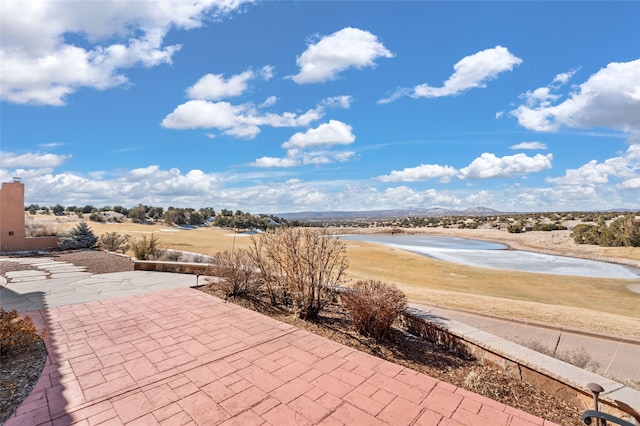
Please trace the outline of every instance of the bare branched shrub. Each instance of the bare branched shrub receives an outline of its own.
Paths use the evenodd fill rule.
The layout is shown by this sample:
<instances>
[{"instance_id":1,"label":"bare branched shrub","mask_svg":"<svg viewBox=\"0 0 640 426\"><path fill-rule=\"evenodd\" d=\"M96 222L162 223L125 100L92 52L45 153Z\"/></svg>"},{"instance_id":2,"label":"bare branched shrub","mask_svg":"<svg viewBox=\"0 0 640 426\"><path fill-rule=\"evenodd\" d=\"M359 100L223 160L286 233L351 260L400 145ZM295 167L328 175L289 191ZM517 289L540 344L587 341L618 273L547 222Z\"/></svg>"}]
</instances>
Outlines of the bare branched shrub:
<instances>
[{"instance_id":1,"label":"bare branched shrub","mask_svg":"<svg viewBox=\"0 0 640 426\"><path fill-rule=\"evenodd\" d=\"M286 289L285 296L290 296L294 309L301 319L315 319L325 305L334 298L335 288L341 284L348 265L345 243L325 230L310 228L280 228L273 231L258 234L253 236L252 256L264 276L264 280L267 286L279 281Z\"/></svg>"},{"instance_id":2,"label":"bare branched shrub","mask_svg":"<svg viewBox=\"0 0 640 426\"><path fill-rule=\"evenodd\" d=\"M207 281L223 291L227 297L250 296L258 291L262 284L260 273L255 264L250 254L247 250L236 250L216 253L213 257L210 268L209 273L213 278L208 278Z\"/></svg>"},{"instance_id":3,"label":"bare branched shrub","mask_svg":"<svg viewBox=\"0 0 640 426\"><path fill-rule=\"evenodd\" d=\"M191 259L191 262L194 263L207 263L207 261L208 261L206 257L201 255L193 255Z\"/></svg>"},{"instance_id":4,"label":"bare branched shrub","mask_svg":"<svg viewBox=\"0 0 640 426\"><path fill-rule=\"evenodd\" d=\"M45 330L39 335L35 326L31 318L27 316L20 318L16 310L8 311L0 308L0 353L5 353L14 349L17 349L33 343L40 337L45 338L47 334Z\"/></svg>"},{"instance_id":5,"label":"bare branched shrub","mask_svg":"<svg viewBox=\"0 0 640 426\"><path fill-rule=\"evenodd\" d=\"M563 361L564 361L583 369L595 372L599 369L600 366L598 362L592 359L590 353L583 347L581 346L575 349L563 351L557 357Z\"/></svg>"},{"instance_id":6,"label":"bare branched shrub","mask_svg":"<svg viewBox=\"0 0 640 426\"><path fill-rule=\"evenodd\" d=\"M385 338L394 323L405 310L407 299L404 293L394 285L374 280L359 281L351 288L341 294L342 305L350 312L354 326L361 335L374 338L378 342Z\"/></svg>"},{"instance_id":7,"label":"bare branched shrub","mask_svg":"<svg viewBox=\"0 0 640 426\"><path fill-rule=\"evenodd\" d=\"M520 343L525 347L552 357L589 371L596 372L600 367L598 362L592 359L590 354L583 346L570 350L566 350L558 352L549 347L544 345L538 340L533 339Z\"/></svg>"},{"instance_id":8,"label":"bare branched shrub","mask_svg":"<svg viewBox=\"0 0 640 426\"><path fill-rule=\"evenodd\" d=\"M139 260L152 260L161 258L165 254L165 250L159 246L160 242L159 238L152 233L150 237L143 236L142 240L138 240L134 241L131 245L131 249L135 257Z\"/></svg>"},{"instance_id":9,"label":"bare branched shrub","mask_svg":"<svg viewBox=\"0 0 640 426\"><path fill-rule=\"evenodd\" d=\"M180 251L176 250L165 250L164 254L162 256L162 260L173 262L177 262L181 260L182 258L182 254Z\"/></svg>"},{"instance_id":10,"label":"bare branched shrub","mask_svg":"<svg viewBox=\"0 0 640 426\"><path fill-rule=\"evenodd\" d=\"M130 248L131 244L131 236L127 234L122 235L116 232L106 232L108 233L101 234L98 242L98 246L105 251L125 253Z\"/></svg>"},{"instance_id":11,"label":"bare branched shrub","mask_svg":"<svg viewBox=\"0 0 640 426\"><path fill-rule=\"evenodd\" d=\"M267 235L263 236L251 236L251 244L248 250L254 264L258 269L260 273L264 288L266 289L270 299L271 304L275 306L279 304L288 305L291 303L290 293L286 284L283 280L280 280L280 269L268 254L269 247L275 246L275 242L271 242L275 235Z\"/></svg>"}]
</instances>

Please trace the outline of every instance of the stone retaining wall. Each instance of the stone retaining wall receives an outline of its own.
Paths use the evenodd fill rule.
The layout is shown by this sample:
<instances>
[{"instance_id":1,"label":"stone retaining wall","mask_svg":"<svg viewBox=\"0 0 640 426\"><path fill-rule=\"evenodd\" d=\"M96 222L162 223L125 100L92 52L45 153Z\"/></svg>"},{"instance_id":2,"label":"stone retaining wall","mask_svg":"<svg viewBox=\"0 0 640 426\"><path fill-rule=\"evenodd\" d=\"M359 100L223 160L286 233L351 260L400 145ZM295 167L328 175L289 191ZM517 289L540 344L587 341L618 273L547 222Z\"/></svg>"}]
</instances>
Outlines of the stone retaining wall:
<instances>
[{"instance_id":1,"label":"stone retaining wall","mask_svg":"<svg viewBox=\"0 0 640 426\"><path fill-rule=\"evenodd\" d=\"M443 320L440 316L435 323L433 315L415 308L408 308L403 317L403 322L409 331L431 342L443 344L464 355L473 355L480 363L502 370L509 375L526 381L568 402L585 410L593 408L593 396L587 387L587 383L596 383L604 387L604 392L600 394L601 410L633 422L630 412L640 413L640 392L607 378L598 375L488 333L451 320Z\"/></svg>"},{"instance_id":2,"label":"stone retaining wall","mask_svg":"<svg viewBox=\"0 0 640 426\"><path fill-rule=\"evenodd\" d=\"M210 265L206 263L169 262L167 261L146 261L134 260L134 270L148 271L167 272L200 275L205 275Z\"/></svg>"}]
</instances>

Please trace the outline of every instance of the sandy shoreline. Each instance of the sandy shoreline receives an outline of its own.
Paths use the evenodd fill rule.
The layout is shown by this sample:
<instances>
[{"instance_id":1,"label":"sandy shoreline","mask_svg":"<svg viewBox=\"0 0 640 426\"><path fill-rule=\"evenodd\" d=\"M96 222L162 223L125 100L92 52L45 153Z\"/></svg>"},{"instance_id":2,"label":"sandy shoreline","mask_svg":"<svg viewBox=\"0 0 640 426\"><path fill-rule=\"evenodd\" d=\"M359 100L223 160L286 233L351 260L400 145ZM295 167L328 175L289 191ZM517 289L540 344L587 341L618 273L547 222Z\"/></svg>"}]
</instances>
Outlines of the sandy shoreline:
<instances>
[{"instance_id":1,"label":"sandy shoreline","mask_svg":"<svg viewBox=\"0 0 640 426\"><path fill-rule=\"evenodd\" d=\"M634 247L603 247L588 245L579 245L574 242L570 231L532 231L523 233L513 234L503 230L491 229L426 228L404 228L399 231L406 235L416 234L450 236L496 242L504 244L511 249L535 252L602 261L640 268L640 248ZM364 234L390 234L392 230L397 234L398 228L336 228L337 232L341 233Z\"/></svg>"}]
</instances>

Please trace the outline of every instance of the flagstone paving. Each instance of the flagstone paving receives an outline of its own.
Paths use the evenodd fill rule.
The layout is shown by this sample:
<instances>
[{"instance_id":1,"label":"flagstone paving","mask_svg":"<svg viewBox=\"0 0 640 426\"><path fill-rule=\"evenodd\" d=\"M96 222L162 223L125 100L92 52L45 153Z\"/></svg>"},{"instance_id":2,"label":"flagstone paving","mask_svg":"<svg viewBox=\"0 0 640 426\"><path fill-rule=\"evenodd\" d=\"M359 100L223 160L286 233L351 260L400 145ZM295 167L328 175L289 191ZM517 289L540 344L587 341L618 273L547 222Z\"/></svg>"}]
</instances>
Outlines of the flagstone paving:
<instances>
[{"instance_id":1,"label":"flagstone paving","mask_svg":"<svg viewBox=\"0 0 640 426\"><path fill-rule=\"evenodd\" d=\"M0 300L4 309L22 312L38 310L47 307L53 307L121 296L150 293L162 290L191 287L197 283L197 277L185 274L175 274L150 271L135 271L100 274L91 274L83 267L79 267L66 262L55 261L51 258L1 258L2 260L20 263L36 267L40 270L12 271L4 273L11 282L6 283L5 278L0 275Z\"/></svg>"},{"instance_id":2,"label":"flagstone paving","mask_svg":"<svg viewBox=\"0 0 640 426\"><path fill-rule=\"evenodd\" d=\"M180 288L52 307L26 313L41 327L46 326L49 336L46 340L49 354L43 373L30 395L7 422L5 426L26 425L218 425L549 425L554 424L503 404L408 369L355 350L190 288Z\"/></svg>"}]
</instances>

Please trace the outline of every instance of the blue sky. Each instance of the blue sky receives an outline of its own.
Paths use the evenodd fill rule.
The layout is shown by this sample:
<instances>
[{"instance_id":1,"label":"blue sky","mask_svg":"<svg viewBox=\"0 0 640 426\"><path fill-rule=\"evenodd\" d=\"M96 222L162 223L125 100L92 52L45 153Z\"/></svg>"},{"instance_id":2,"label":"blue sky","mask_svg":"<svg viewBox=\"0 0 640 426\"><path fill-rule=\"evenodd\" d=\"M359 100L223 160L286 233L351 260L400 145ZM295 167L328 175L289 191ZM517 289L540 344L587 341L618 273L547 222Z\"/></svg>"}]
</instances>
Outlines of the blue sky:
<instances>
[{"instance_id":1,"label":"blue sky","mask_svg":"<svg viewBox=\"0 0 640 426\"><path fill-rule=\"evenodd\" d=\"M287 1L245 2L240 0L150 1L2 1L0 76L0 181L20 176L25 184L26 204L94 205L211 207L262 213L440 207L460 209L482 206L502 211L544 211L640 209L640 2L587 2Z\"/></svg>"}]
</instances>

